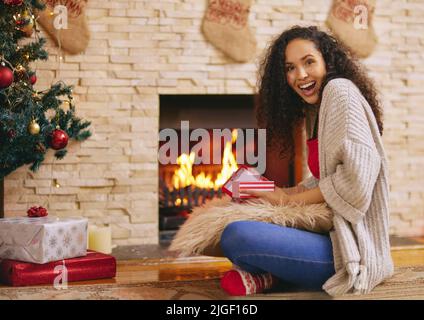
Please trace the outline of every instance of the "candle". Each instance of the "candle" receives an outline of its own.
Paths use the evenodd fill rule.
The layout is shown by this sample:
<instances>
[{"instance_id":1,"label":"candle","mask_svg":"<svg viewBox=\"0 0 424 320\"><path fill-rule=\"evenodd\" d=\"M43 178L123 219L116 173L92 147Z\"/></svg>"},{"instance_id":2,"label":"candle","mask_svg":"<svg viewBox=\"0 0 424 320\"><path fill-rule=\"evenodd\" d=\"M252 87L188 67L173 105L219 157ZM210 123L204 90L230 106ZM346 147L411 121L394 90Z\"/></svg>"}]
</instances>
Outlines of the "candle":
<instances>
[{"instance_id":1,"label":"candle","mask_svg":"<svg viewBox=\"0 0 424 320\"><path fill-rule=\"evenodd\" d=\"M105 226L99 227L101 226L90 225L88 228L88 249L106 254L110 254L112 251L112 247L111 226Z\"/></svg>"}]
</instances>

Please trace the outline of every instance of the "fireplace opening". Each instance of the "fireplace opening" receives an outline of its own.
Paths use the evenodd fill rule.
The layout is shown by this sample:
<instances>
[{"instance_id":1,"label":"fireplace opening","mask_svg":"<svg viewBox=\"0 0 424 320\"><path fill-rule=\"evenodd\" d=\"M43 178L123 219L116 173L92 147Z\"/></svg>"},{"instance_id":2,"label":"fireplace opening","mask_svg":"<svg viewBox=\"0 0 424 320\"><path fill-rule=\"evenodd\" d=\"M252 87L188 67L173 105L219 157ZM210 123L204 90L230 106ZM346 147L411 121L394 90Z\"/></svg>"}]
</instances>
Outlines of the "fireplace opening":
<instances>
[{"instance_id":1,"label":"fireplace opening","mask_svg":"<svg viewBox=\"0 0 424 320\"><path fill-rule=\"evenodd\" d=\"M248 153L258 156L258 132L255 115L256 95L160 95L160 102L159 125L161 133L172 131L168 137L159 142L159 232L161 243L169 243L179 228L189 216L194 207L204 204L214 198L229 197L221 191L222 185L240 165L245 164L255 167L258 163L247 162ZM266 168L264 174L268 179L275 181L276 185L282 187L292 186L297 182L299 166L287 159L280 159L278 152L271 147L266 147ZM170 147L172 136L175 136L173 142L177 141L177 148L171 152ZM197 137L184 145L183 140L193 136Z\"/></svg>"}]
</instances>

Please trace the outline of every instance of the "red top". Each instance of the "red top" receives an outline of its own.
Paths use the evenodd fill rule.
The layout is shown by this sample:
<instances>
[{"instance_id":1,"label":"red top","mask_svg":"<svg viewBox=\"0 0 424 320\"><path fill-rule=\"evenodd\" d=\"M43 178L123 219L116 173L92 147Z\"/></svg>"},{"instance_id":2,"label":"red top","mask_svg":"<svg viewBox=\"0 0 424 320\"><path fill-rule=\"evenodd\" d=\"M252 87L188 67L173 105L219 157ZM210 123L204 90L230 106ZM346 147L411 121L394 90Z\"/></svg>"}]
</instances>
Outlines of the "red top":
<instances>
[{"instance_id":1,"label":"red top","mask_svg":"<svg viewBox=\"0 0 424 320\"><path fill-rule=\"evenodd\" d=\"M319 169L319 162L318 143L318 139L316 138L314 139L309 139L307 140L308 154L308 166L313 176L318 179L320 178Z\"/></svg>"}]
</instances>

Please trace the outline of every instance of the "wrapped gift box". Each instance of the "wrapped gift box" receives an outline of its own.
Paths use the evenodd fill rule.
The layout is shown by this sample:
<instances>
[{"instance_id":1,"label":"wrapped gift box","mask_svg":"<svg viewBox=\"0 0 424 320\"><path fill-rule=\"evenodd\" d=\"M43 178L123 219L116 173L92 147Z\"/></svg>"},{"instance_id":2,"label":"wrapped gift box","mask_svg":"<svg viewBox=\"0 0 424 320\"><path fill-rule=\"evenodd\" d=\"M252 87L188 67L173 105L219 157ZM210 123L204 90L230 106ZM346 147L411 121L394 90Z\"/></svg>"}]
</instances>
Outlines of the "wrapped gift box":
<instances>
[{"instance_id":1,"label":"wrapped gift box","mask_svg":"<svg viewBox=\"0 0 424 320\"><path fill-rule=\"evenodd\" d=\"M89 250L86 256L41 264L30 263L7 259L0 261L0 281L5 284L13 286L23 286L47 284L54 285L55 278L59 275L55 268L62 265L61 271L63 274L64 266L66 267L67 277L68 282L108 278L113 278L116 274L116 260L113 256L104 254Z\"/></svg>"},{"instance_id":2,"label":"wrapped gift box","mask_svg":"<svg viewBox=\"0 0 424 320\"><path fill-rule=\"evenodd\" d=\"M234 193L234 197L242 199L252 197L247 193L243 193L243 191L251 191L249 190L261 192L270 191L274 191L275 189L275 185L274 181L267 181L249 182L245 182L241 181L239 182L238 183L238 190L237 192L237 187L233 187ZM233 186L235 186L234 183Z\"/></svg>"},{"instance_id":3,"label":"wrapped gift box","mask_svg":"<svg viewBox=\"0 0 424 320\"><path fill-rule=\"evenodd\" d=\"M53 261L82 256L85 256L87 251L87 219L83 218L66 218L46 217L36 218L20 217L0 219L0 259L10 259L41 264Z\"/></svg>"},{"instance_id":4,"label":"wrapped gift box","mask_svg":"<svg viewBox=\"0 0 424 320\"><path fill-rule=\"evenodd\" d=\"M270 181L266 178L262 176L253 168L243 165L241 165L237 171L229 178L223 186L222 190L230 196L235 199L244 199L255 198L247 193L243 193L243 191L253 190L256 191L274 191L275 187L274 181Z\"/></svg>"}]
</instances>

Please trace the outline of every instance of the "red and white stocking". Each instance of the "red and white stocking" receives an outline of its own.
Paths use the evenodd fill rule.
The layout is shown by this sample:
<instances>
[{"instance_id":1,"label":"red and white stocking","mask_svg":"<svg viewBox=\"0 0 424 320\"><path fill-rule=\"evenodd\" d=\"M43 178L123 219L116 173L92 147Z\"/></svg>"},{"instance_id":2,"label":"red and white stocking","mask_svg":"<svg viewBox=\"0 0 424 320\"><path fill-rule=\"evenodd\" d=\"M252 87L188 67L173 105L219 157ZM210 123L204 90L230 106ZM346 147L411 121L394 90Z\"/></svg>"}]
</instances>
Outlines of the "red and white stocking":
<instances>
[{"instance_id":1,"label":"red and white stocking","mask_svg":"<svg viewBox=\"0 0 424 320\"><path fill-rule=\"evenodd\" d=\"M38 18L37 20L43 28L54 41L58 45L66 52L70 54L77 54L83 52L87 47L90 37L88 26L85 15L85 11L87 0L45 0L46 9L38 12ZM61 9L64 8L59 6L66 6L66 11Z\"/></svg>"},{"instance_id":2,"label":"red and white stocking","mask_svg":"<svg viewBox=\"0 0 424 320\"><path fill-rule=\"evenodd\" d=\"M253 58L256 52L256 41L248 24L248 17L251 5L251 0L209 0L209 4L202 25L202 30L207 40L213 44L217 48L224 52L229 57L238 62L246 62Z\"/></svg>"}]
</instances>

